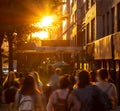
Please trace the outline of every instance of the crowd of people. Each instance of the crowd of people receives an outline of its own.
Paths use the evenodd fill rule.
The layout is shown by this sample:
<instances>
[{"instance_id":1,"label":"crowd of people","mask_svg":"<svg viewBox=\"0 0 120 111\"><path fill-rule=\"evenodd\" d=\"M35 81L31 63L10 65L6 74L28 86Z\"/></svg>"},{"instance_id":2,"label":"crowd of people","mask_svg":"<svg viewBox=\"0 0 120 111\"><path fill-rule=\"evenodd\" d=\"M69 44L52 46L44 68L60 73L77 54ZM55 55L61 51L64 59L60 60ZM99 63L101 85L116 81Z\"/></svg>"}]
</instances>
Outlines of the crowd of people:
<instances>
[{"instance_id":1,"label":"crowd of people","mask_svg":"<svg viewBox=\"0 0 120 111\"><path fill-rule=\"evenodd\" d=\"M44 87L43 82L39 79L40 76L38 72L34 71L27 73L20 73L18 78L16 78L16 76L14 72L9 72L9 73L5 79L2 84L2 88L0 98L1 102L0 107L4 107L5 111L110 111L115 109L118 104L118 95L116 87L114 83L113 83L108 71L106 69L102 68L94 72L90 72L86 70L77 70L72 74L63 74L62 70L60 68L56 68L54 74L51 76L49 81L47 85L50 89L51 90L46 90Z\"/></svg>"}]
</instances>

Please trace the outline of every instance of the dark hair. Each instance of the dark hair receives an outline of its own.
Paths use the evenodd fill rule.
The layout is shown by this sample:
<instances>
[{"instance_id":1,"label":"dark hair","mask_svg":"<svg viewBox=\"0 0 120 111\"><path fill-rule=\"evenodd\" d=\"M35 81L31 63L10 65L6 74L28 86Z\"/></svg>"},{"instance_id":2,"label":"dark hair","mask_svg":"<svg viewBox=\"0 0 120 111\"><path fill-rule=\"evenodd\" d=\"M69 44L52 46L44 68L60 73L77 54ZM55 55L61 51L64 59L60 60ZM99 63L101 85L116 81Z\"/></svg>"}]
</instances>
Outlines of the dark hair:
<instances>
[{"instance_id":1,"label":"dark hair","mask_svg":"<svg viewBox=\"0 0 120 111\"><path fill-rule=\"evenodd\" d=\"M90 84L90 75L88 71L84 70L83 70L81 71L80 71L78 75L79 81L79 82L78 86L82 88L83 88L88 85Z\"/></svg>"},{"instance_id":2,"label":"dark hair","mask_svg":"<svg viewBox=\"0 0 120 111\"><path fill-rule=\"evenodd\" d=\"M90 72L91 82L96 82L96 71L92 71Z\"/></svg>"},{"instance_id":3,"label":"dark hair","mask_svg":"<svg viewBox=\"0 0 120 111\"><path fill-rule=\"evenodd\" d=\"M35 86L34 79L32 76L27 76L24 81L23 84L23 85L20 92L22 93L20 94L27 95L34 95L35 90Z\"/></svg>"},{"instance_id":4,"label":"dark hair","mask_svg":"<svg viewBox=\"0 0 120 111\"><path fill-rule=\"evenodd\" d=\"M24 73L20 72L19 74L19 78L25 77Z\"/></svg>"},{"instance_id":5,"label":"dark hair","mask_svg":"<svg viewBox=\"0 0 120 111\"><path fill-rule=\"evenodd\" d=\"M69 75L68 77L69 83L69 90L72 91L73 89L74 84L75 86L76 81L73 75Z\"/></svg>"},{"instance_id":6,"label":"dark hair","mask_svg":"<svg viewBox=\"0 0 120 111\"><path fill-rule=\"evenodd\" d=\"M97 71L99 76L102 80L104 80L108 78L108 73L107 69L101 68L103 69L100 69Z\"/></svg>"},{"instance_id":7,"label":"dark hair","mask_svg":"<svg viewBox=\"0 0 120 111\"><path fill-rule=\"evenodd\" d=\"M64 89L69 87L69 83L70 83L67 76L61 76L59 82L59 84L61 89Z\"/></svg>"}]
</instances>

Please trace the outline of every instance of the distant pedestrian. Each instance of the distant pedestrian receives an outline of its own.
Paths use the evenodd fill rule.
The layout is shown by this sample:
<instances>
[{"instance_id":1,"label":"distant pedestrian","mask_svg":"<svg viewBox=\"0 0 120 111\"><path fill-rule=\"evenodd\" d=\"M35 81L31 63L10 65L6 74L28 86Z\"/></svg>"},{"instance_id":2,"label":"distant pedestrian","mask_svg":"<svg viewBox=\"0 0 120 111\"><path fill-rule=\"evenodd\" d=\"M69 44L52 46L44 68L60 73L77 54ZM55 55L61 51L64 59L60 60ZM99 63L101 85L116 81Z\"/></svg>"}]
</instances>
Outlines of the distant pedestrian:
<instances>
[{"instance_id":1,"label":"distant pedestrian","mask_svg":"<svg viewBox=\"0 0 120 111\"><path fill-rule=\"evenodd\" d=\"M12 71L10 71L7 76L3 83L3 89L5 89L12 85L13 85L18 88L19 88L19 84L16 78L16 76L14 72Z\"/></svg>"},{"instance_id":2,"label":"distant pedestrian","mask_svg":"<svg viewBox=\"0 0 120 111\"><path fill-rule=\"evenodd\" d=\"M78 88L79 78L78 76L80 71L82 70L78 69L74 72L75 83L73 87L74 88Z\"/></svg>"},{"instance_id":3,"label":"distant pedestrian","mask_svg":"<svg viewBox=\"0 0 120 111\"><path fill-rule=\"evenodd\" d=\"M23 84L25 77L24 73L20 72L18 75L18 80L20 87L21 88Z\"/></svg>"},{"instance_id":4,"label":"distant pedestrian","mask_svg":"<svg viewBox=\"0 0 120 111\"><path fill-rule=\"evenodd\" d=\"M96 74L97 76L96 71L92 71L91 70L90 75L91 82L93 85L96 84L96 80L97 82L96 78Z\"/></svg>"},{"instance_id":5,"label":"distant pedestrian","mask_svg":"<svg viewBox=\"0 0 120 111\"><path fill-rule=\"evenodd\" d=\"M69 84L69 90L72 91L74 87L74 86L76 83L76 81L73 75L68 74L67 76L70 83Z\"/></svg>"},{"instance_id":6,"label":"distant pedestrian","mask_svg":"<svg viewBox=\"0 0 120 111\"><path fill-rule=\"evenodd\" d=\"M118 97L116 87L113 83L108 82L109 78L109 75L107 69L101 68L103 69L99 69L97 72L97 81L99 81L95 84L103 91L106 92L111 100L113 107L114 109L117 105Z\"/></svg>"},{"instance_id":7,"label":"distant pedestrian","mask_svg":"<svg viewBox=\"0 0 120 111\"><path fill-rule=\"evenodd\" d=\"M50 87L51 85L51 90L53 91L57 89L58 87L59 78L62 74L62 69L61 68L57 68L56 67L55 72L52 76L51 74L50 80L48 84L49 84Z\"/></svg>"},{"instance_id":8,"label":"distant pedestrian","mask_svg":"<svg viewBox=\"0 0 120 111\"><path fill-rule=\"evenodd\" d=\"M7 107L8 111L12 111L14 106L15 97L17 90L18 88L19 90L19 84L17 80L16 81L16 76L14 72L10 71L8 74L8 75L3 83L2 99L2 103L6 104L6 109Z\"/></svg>"},{"instance_id":9,"label":"distant pedestrian","mask_svg":"<svg viewBox=\"0 0 120 111\"><path fill-rule=\"evenodd\" d=\"M35 84L36 89L37 89L41 92L43 105L44 105L44 109L46 106L45 107L46 103L46 100L43 88L43 84L41 80L40 79L39 73L35 71L34 71L28 75L32 76L34 78Z\"/></svg>"},{"instance_id":10,"label":"distant pedestrian","mask_svg":"<svg viewBox=\"0 0 120 111\"><path fill-rule=\"evenodd\" d=\"M35 87L42 93L43 93L43 84L41 80L40 79L39 73L35 71L32 72L28 75L31 75L34 79L35 83Z\"/></svg>"}]
</instances>

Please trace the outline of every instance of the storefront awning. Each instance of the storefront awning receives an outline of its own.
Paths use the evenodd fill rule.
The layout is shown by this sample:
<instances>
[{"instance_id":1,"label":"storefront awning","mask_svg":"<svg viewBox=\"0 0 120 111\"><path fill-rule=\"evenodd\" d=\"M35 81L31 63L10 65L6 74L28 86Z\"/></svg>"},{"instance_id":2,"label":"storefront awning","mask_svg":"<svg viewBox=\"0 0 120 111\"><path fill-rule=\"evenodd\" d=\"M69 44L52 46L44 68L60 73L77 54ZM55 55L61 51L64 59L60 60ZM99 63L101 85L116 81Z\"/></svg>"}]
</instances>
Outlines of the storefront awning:
<instances>
[{"instance_id":1,"label":"storefront awning","mask_svg":"<svg viewBox=\"0 0 120 111\"><path fill-rule=\"evenodd\" d=\"M113 36L113 40L114 50L114 59L117 60L119 59L120 61L120 32L117 33L116 32Z\"/></svg>"},{"instance_id":2,"label":"storefront awning","mask_svg":"<svg viewBox=\"0 0 120 111\"><path fill-rule=\"evenodd\" d=\"M82 49L82 47L49 47L41 46L43 47L38 47L34 50L17 50L16 53L50 53L63 52L67 53L80 52Z\"/></svg>"},{"instance_id":3,"label":"storefront awning","mask_svg":"<svg viewBox=\"0 0 120 111\"><path fill-rule=\"evenodd\" d=\"M94 59L96 60L107 59L112 59L112 47L111 43L112 43L111 39L112 35L108 35L110 36L107 36L101 39L95 41L94 55Z\"/></svg>"}]
</instances>

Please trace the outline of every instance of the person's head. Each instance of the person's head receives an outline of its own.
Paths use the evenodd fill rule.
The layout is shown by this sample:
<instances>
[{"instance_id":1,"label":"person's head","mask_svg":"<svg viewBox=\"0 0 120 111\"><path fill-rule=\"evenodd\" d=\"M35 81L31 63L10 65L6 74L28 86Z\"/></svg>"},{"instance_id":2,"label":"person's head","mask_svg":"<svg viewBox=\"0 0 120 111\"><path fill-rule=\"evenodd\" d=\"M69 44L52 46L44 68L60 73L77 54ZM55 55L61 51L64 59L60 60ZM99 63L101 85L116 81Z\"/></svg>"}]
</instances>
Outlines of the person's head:
<instances>
[{"instance_id":1,"label":"person's head","mask_svg":"<svg viewBox=\"0 0 120 111\"><path fill-rule=\"evenodd\" d=\"M19 74L19 80L20 84L23 84L23 82L25 78L24 74L21 72Z\"/></svg>"},{"instance_id":2,"label":"person's head","mask_svg":"<svg viewBox=\"0 0 120 111\"><path fill-rule=\"evenodd\" d=\"M75 78L76 83L78 83L78 77L80 70L81 69L77 69L75 72L74 78Z\"/></svg>"},{"instance_id":3,"label":"person's head","mask_svg":"<svg viewBox=\"0 0 120 111\"><path fill-rule=\"evenodd\" d=\"M63 76L60 77L59 82L60 89L65 89L69 87L70 81L68 80L68 76L63 75Z\"/></svg>"},{"instance_id":4,"label":"person's head","mask_svg":"<svg viewBox=\"0 0 120 111\"><path fill-rule=\"evenodd\" d=\"M3 83L3 87L6 88L4 87L6 83L10 83L16 79L16 76L14 72L12 71L10 71L6 77Z\"/></svg>"},{"instance_id":5,"label":"person's head","mask_svg":"<svg viewBox=\"0 0 120 111\"><path fill-rule=\"evenodd\" d=\"M40 80L39 73L35 71L29 74L29 75L33 77L35 81L36 82L38 82L36 83L40 82Z\"/></svg>"},{"instance_id":6,"label":"person's head","mask_svg":"<svg viewBox=\"0 0 120 111\"><path fill-rule=\"evenodd\" d=\"M83 88L90 84L90 75L88 71L84 70L83 70L79 72L78 77L79 81L78 86L82 88Z\"/></svg>"},{"instance_id":7,"label":"person's head","mask_svg":"<svg viewBox=\"0 0 120 111\"><path fill-rule=\"evenodd\" d=\"M72 75L68 74L69 86L69 88L71 91L76 83L75 77Z\"/></svg>"},{"instance_id":8,"label":"person's head","mask_svg":"<svg viewBox=\"0 0 120 111\"><path fill-rule=\"evenodd\" d=\"M22 88L21 89L21 93L24 95L33 95L35 91L35 85L34 78L31 76L27 76L24 81L23 84Z\"/></svg>"},{"instance_id":9,"label":"person's head","mask_svg":"<svg viewBox=\"0 0 120 111\"><path fill-rule=\"evenodd\" d=\"M80 73L81 69L77 69L75 75L78 75Z\"/></svg>"},{"instance_id":10,"label":"person's head","mask_svg":"<svg viewBox=\"0 0 120 111\"><path fill-rule=\"evenodd\" d=\"M97 71L97 80L99 81L100 80L104 80L108 79L108 73L107 69L102 68L98 70Z\"/></svg>"},{"instance_id":11,"label":"person's head","mask_svg":"<svg viewBox=\"0 0 120 111\"><path fill-rule=\"evenodd\" d=\"M56 68L55 71L56 74L61 75L62 71L62 69L60 68Z\"/></svg>"},{"instance_id":12,"label":"person's head","mask_svg":"<svg viewBox=\"0 0 120 111\"><path fill-rule=\"evenodd\" d=\"M11 70L8 74L8 81L10 82L14 80L15 80L16 76L14 72L12 71Z\"/></svg>"}]
</instances>

